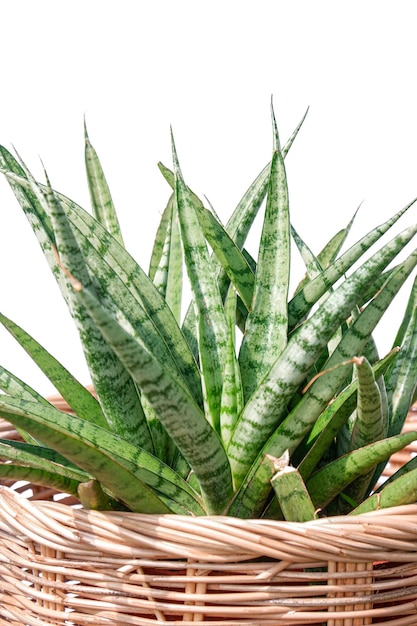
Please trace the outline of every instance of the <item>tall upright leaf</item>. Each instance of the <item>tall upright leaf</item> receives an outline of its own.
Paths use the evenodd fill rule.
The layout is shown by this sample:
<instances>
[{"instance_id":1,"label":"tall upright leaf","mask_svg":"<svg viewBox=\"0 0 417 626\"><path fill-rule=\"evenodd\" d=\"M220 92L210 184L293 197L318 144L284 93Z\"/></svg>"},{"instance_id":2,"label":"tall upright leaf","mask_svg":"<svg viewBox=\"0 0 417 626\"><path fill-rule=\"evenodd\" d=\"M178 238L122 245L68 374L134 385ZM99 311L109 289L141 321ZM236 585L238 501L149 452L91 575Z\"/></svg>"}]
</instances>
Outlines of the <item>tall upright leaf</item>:
<instances>
[{"instance_id":1,"label":"tall upright leaf","mask_svg":"<svg viewBox=\"0 0 417 626\"><path fill-rule=\"evenodd\" d=\"M86 125L84 120L85 144L85 159L87 178L90 194L91 203L94 216L115 239L122 245L124 245L122 235L118 218L102 166L96 151L92 145L89 138Z\"/></svg>"},{"instance_id":2,"label":"tall upright leaf","mask_svg":"<svg viewBox=\"0 0 417 626\"><path fill-rule=\"evenodd\" d=\"M233 212L226 225L225 230L239 249L242 249L246 240L251 227L263 203L267 193L271 163L268 163L261 171L246 191ZM183 327L183 332L192 348L195 344L195 320L193 307L190 305L184 320ZM216 263L216 270L220 292L225 298L229 285L230 279L225 270L221 267L220 262ZM283 148L282 153L285 158L300 130L308 112L308 108L301 120L293 132L291 136ZM169 183L169 174L167 178Z\"/></svg>"},{"instance_id":3,"label":"tall upright leaf","mask_svg":"<svg viewBox=\"0 0 417 626\"><path fill-rule=\"evenodd\" d=\"M290 228L288 190L283 156L277 139L271 165L266 209L260 245L252 304L246 323L246 328L241 347L239 359L244 387L244 395L247 400L256 389L273 364L285 349L287 342L287 308L290 268Z\"/></svg>"},{"instance_id":4,"label":"tall upright leaf","mask_svg":"<svg viewBox=\"0 0 417 626\"><path fill-rule=\"evenodd\" d=\"M181 246L176 203L174 194L171 194L170 198L161 219L154 245L151 258L149 274L155 285L164 297L176 320L180 323L181 315L182 285L183 258Z\"/></svg>"},{"instance_id":5,"label":"tall upright leaf","mask_svg":"<svg viewBox=\"0 0 417 626\"><path fill-rule=\"evenodd\" d=\"M235 290L231 287L226 298L225 305L225 311L230 329L228 351L229 349L229 356L224 373L222 396L221 421L221 437L225 447L228 444L236 422L244 406L243 389L239 364L236 358L236 335L235 328L237 295Z\"/></svg>"},{"instance_id":6,"label":"tall upright leaf","mask_svg":"<svg viewBox=\"0 0 417 626\"><path fill-rule=\"evenodd\" d=\"M228 361L232 356L228 348L230 331L223 308L223 304L216 280L212 270L210 257L205 239L195 210L192 196L183 179L179 166L174 143L173 150L174 168L176 179L176 195L185 262L193 293L197 327L198 345L206 414L208 420L216 430L220 431L221 401L224 381L223 373L226 369Z\"/></svg>"}]
</instances>

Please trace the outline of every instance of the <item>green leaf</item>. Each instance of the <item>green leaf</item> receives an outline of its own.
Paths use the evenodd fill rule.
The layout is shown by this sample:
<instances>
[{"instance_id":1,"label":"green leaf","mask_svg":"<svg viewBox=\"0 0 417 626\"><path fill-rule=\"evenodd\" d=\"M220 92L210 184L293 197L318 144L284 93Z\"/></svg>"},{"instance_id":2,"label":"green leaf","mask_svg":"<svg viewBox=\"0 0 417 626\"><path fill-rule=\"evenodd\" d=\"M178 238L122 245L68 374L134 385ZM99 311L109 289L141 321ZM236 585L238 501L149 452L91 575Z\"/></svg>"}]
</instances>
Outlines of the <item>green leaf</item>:
<instances>
[{"instance_id":1,"label":"green leaf","mask_svg":"<svg viewBox=\"0 0 417 626\"><path fill-rule=\"evenodd\" d=\"M101 279L101 294L106 293L114 296L114 301L125 305L131 302L126 295L126 290L121 294L116 287L127 286L135 301L132 310L132 314L137 326L150 341L155 337L155 332L149 332L143 317L138 320L138 315L142 310L138 303L144 306L149 319L163 339L158 342L170 359L174 355L176 364L181 368L181 373L185 376L195 397L201 397L201 389L198 374L193 358L167 305L150 280L121 246L102 228L100 224L74 203L59 194L59 200L65 208L73 229L82 248L83 255L95 277L97 285L97 273ZM138 424L141 414L143 425L147 428L142 409L136 396L136 410L129 411L131 404L123 395L118 395L119 401L122 405L116 415L120 416L121 424L126 428L129 422L127 418L130 414ZM104 390L113 388L117 391L109 378L114 369L101 366ZM32 209L38 210L43 197L37 187L37 193L40 197ZM29 185L27 180L19 178L19 182L25 190ZM99 381L94 379L94 384L99 395ZM134 427L133 432L140 434L140 428ZM57 266L53 269L62 275L61 269ZM123 384L123 378L119 376L116 380ZM130 397L135 400L136 388ZM103 395L100 399L101 404L107 398ZM119 271L117 277L120 282L116 279L115 270ZM170 349L170 357L167 351L167 345ZM41 225L36 229L42 231ZM139 444L143 446L144 438ZM98 360L103 366L103 360ZM102 341L99 345L105 346Z\"/></svg>"},{"instance_id":2,"label":"green leaf","mask_svg":"<svg viewBox=\"0 0 417 626\"><path fill-rule=\"evenodd\" d=\"M246 331L243 339L239 356L245 398L249 398L256 389L275 361L281 355L287 344L287 308L290 262L290 231L288 193L283 156L277 147L272 159L266 210L261 239L252 305L246 323Z\"/></svg>"},{"instance_id":3,"label":"green leaf","mask_svg":"<svg viewBox=\"0 0 417 626\"><path fill-rule=\"evenodd\" d=\"M381 274L374 282L374 283L365 289L358 303L358 309L361 310L374 296L385 284L388 280L388 278L392 275L399 269L399 265L395 265L386 271ZM395 345L400 345L398 344L392 344Z\"/></svg>"},{"instance_id":4,"label":"green leaf","mask_svg":"<svg viewBox=\"0 0 417 626\"><path fill-rule=\"evenodd\" d=\"M382 489L365 500L354 509L350 514L355 515L369 512L391 507L395 507L408 504L414 504L417 500L417 468L402 474L397 478L384 485Z\"/></svg>"},{"instance_id":5,"label":"green leaf","mask_svg":"<svg viewBox=\"0 0 417 626\"><path fill-rule=\"evenodd\" d=\"M85 145L85 160L86 170L92 208L94 216L115 239L122 245L124 245L119 222L108 185L98 156L89 139L86 125L84 119Z\"/></svg>"},{"instance_id":6,"label":"green leaf","mask_svg":"<svg viewBox=\"0 0 417 626\"><path fill-rule=\"evenodd\" d=\"M413 284L411 293L404 319L401 325L404 328L400 331L403 338L399 357L387 375L386 386L389 405L391 406L391 413L388 433L391 435L401 432L404 423L406 419L417 384L417 307L415 306L417 301L417 277Z\"/></svg>"},{"instance_id":7,"label":"green leaf","mask_svg":"<svg viewBox=\"0 0 417 626\"><path fill-rule=\"evenodd\" d=\"M201 227L205 236L222 268L226 273L239 293L247 308L250 308L253 295L254 283L254 274L245 257L240 249L234 242L213 211L206 209L200 199L187 187L188 198L192 203L195 210ZM174 184L174 179L172 174L166 167L162 166L164 174L171 183ZM217 267L217 275L221 269ZM221 289L222 296L225 289ZM216 267L215 262L212 266Z\"/></svg>"},{"instance_id":8,"label":"green leaf","mask_svg":"<svg viewBox=\"0 0 417 626\"><path fill-rule=\"evenodd\" d=\"M47 261L52 272L57 281L64 299L67 301L67 293L65 277L60 270L56 255L56 243L51 221L43 205L38 198L39 192L29 172L24 170L21 166L6 148L0 145L0 164L2 171L10 185L36 236ZM32 185L29 183L28 176L32 181Z\"/></svg>"},{"instance_id":9,"label":"green leaf","mask_svg":"<svg viewBox=\"0 0 417 626\"><path fill-rule=\"evenodd\" d=\"M305 265L307 273L307 276L303 284L305 284L310 280L314 279L314 278L322 273L323 269L316 256L312 252L304 240L301 239L301 238L293 226L291 226L291 231L292 237L299 251Z\"/></svg>"},{"instance_id":10,"label":"green leaf","mask_svg":"<svg viewBox=\"0 0 417 626\"><path fill-rule=\"evenodd\" d=\"M202 374L202 379L206 417L215 430L220 431L221 400L223 385L223 373L226 369L228 360L231 355L228 349L230 332L224 312L222 300L212 268L206 242L196 214L193 199L182 177L173 143L174 168L176 179L176 195L181 234L183 245L185 262L194 298L196 318L200 365Z\"/></svg>"},{"instance_id":11,"label":"green leaf","mask_svg":"<svg viewBox=\"0 0 417 626\"><path fill-rule=\"evenodd\" d=\"M4 368L0 366L0 389L6 393L13 396L39 402L49 406L49 402L42 396L32 388ZM36 445L38 443L31 435L22 430L18 430L20 437L25 441Z\"/></svg>"},{"instance_id":12,"label":"green leaf","mask_svg":"<svg viewBox=\"0 0 417 626\"><path fill-rule=\"evenodd\" d=\"M145 418L136 386L119 360L103 339L100 332L92 322L84 307L77 298L69 295L71 311L76 323L97 396L109 426L112 430L148 451L153 452L153 445L147 422ZM47 197L51 217L56 233L58 253L66 272L76 276L85 284L96 290L81 250L66 214L59 200L49 186ZM105 277L110 283L114 277L112 272Z\"/></svg>"},{"instance_id":13,"label":"green leaf","mask_svg":"<svg viewBox=\"0 0 417 626\"><path fill-rule=\"evenodd\" d=\"M74 412L80 417L103 427L107 427L107 423L103 415L100 405L88 390L82 385L48 352L35 340L21 328L4 315L0 314L0 321L5 328L9 331L32 358L66 401ZM2 388L12 395L16 395L16 389L7 389L3 386ZM34 397L39 401L40 397L37 393Z\"/></svg>"},{"instance_id":14,"label":"green leaf","mask_svg":"<svg viewBox=\"0 0 417 626\"><path fill-rule=\"evenodd\" d=\"M4 464L0 464L0 481L12 480L17 482L22 481L28 482L32 484L41 486L78 497L77 490L79 483L66 477L61 476L50 471L34 468L12 463Z\"/></svg>"},{"instance_id":15,"label":"green leaf","mask_svg":"<svg viewBox=\"0 0 417 626\"><path fill-rule=\"evenodd\" d=\"M173 191L175 191L175 176L173 172L163 164L160 162L158 162L158 167L160 170L163 176Z\"/></svg>"},{"instance_id":16,"label":"green leaf","mask_svg":"<svg viewBox=\"0 0 417 626\"><path fill-rule=\"evenodd\" d=\"M49 405L49 402L40 394L13 374L4 368L0 366L0 389L6 393L15 396Z\"/></svg>"},{"instance_id":17,"label":"green leaf","mask_svg":"<svg viewBox=\"0 0 417 626\"><path fill-rule=\"evenodd\" d=\"M166 263L161 261L164 254L164 249L170 232L172 220L172 214L175 202L174 194L172 193L162 214L154 240L148 274L151 279L163 295L165 295L166 280L160 280L156 281L155 278L160 266L166 269Z\"/></svg>"},{"instance_id":18,"label":"green leaf","mask_svg":"<svg viewBox=\"0 0 417 626\"><path fill-rule=\"evenodd\" d=\"M378 386L371 366L365 357L359 357L355 362L355 368L358 381L358 397L356 418L351 437L349 449L353 450L378 440L382 439L387 436L387 424L383 423L381 392Z\"/></svg>"},{"instance_id":19,"label":"green leaf","mask_svg":"<svg viewBox=\"0 0 417 626\"><path fill-rule=\"evenodd\" d=\"M133 334L137 334L164 363L172 363L173 372L178 374L187 384L197 402L202 405L200 376L194 358L166 301L151 280L124 248L108 235L101 225L80 207L68 199L60 196L65 207L69 218L90 269L98 282L103 273L102 290L111 301L110 309L117 311L119 319L123 318L124 322ZM111 280L106 280L107 273L112 276Z\"/></svg>"},{"instance_id":20,"label":"green leaf","mask_svg":"<svg viewBox=\"0 0 417 626\"><path fill-rule=\"evenodd\" d=\"M204 207L200 201L196 197L194 204L198 219L205 236L213 251L248 309L250 308L252 300L254 287L255 277L243 254L214 215Z\"/></svg>"},{"instance_id":21,"label":"green leaf","mask_svg":"<svg viewBox=\"0 0 417 626\"><path fill-rule=\"evenodd\" d=\"M266 196L268 185L271 164L269 162L262 170L244 194L227 223L225 230L239 249L242 249L252 225ZM183 331L192 350L194 350L196 345L195 334L195 320L193 308L191 304L184 319L183 327ZM220 292L224 298L228 289L230 280L227 274L217 261L216 271ZM304 121L308 111L308 108L302 119L287 142L282 151L284 158L291 147ZM168 169L161 165L161 170L170 185L173 186L173 178Z\"/></svg>"},{"instance_id":22,"label":"green leaf","mask_svg":"<svg viewBox=\"0 0 417 626\"><path fill-rule=\"evenodd\" d=\"M72 481L78 483L91 477L89 474L81 470L55 451L39 445L35 445L19 441L0 439L0 458L33 469L42 470Z\"/></svg>"},{"instance_id":23,"label":"green leaf","mask_svg":"<svg viewBox=\"0 0 417 626\"><path fill-rule=\"evenodd\" d=\"M359 209L357 209L347 226L332 237L316 257L305 242L300 237L294 227L292 227L292 235L306 266L307 274L297 287L294 294L296 294L300 291L312 280L323 272L323 269L327 269L335 260L349 233L357 213Z\"/></svg>"},{"instance_id":24,"label":"green leaf","mask_svg":"<svg viewBox=\"0 0 417 626\"><path fill-rule=\"evenodd\" d=\"M65 281L60 281L61 287L77 325L96 393L100 400L101 407L110 426L119 433L127 432L143 446L152 449L152 443L140 404L140 400L135 386L113 352L107 347L100 334L84 311L72 296L72 289L67 290L67 276ZM6 173L13 184L19 184L26 197L22 205L30 220L35 213L38 219L32 224L41 244L49 259L51 250L55 250L55 261L50 263L53 273L65 276L61 266L65 265L66 273L76 273L87 284L92 284L92 280L76 238L59 199L50 186L42 188L34 181L29 172L25 172L28 178ZM53 241L45 242L45 235L51 232L52 226L56 230ZM56 249L62 257L57 259Z\"/></svg>"},{"instance_id":25,"label":"green leaf","mask_svg":"<svg viewBox=\"0 0 417 626\"><path fill-rule=\"evenodd\" d=\"M244 194L227 223L226 228L227 232L239 248L243 247L250 229L266 195L268 187L271 163L268 163L262 170ZM285 158L293 144L296 137L304 122L308 112L308 108L282 150L282 156Z\"/></svg>"},{"instance_id":26,"label":"green leaf","mask_svg":"<svg viewBox=\"0 0 417 626\"><path fill-rule=\"evenodd\" d=\"M380 388L375 379L373 369L365 357L354 359L355 365L355 371L358 382L358 399L348 447L349 451L360 448L376 441L381 440L387 436L388 424L383 409L383 403ZM367 494L370 487L374 472L372 468L369 472L363 473L347 487L343 495L354 502L361 502ZM342 510L346 506L341 502Z\"/></svg>"},{"instance_id":27,"label":"green leaf","mask_svg":"<svg viewBox=\"0 0 417 626\"><path fill-rule=\"evenodd\" d=\"M236 355L235 319L236 317L236 303L237 297L234 289L230 288L225 304L225 311L230 329L228 350L229 354L223 376L222 401L220 421L221 423L221 437L225 446L227 446L233 431L234 426L244 406L243 389L240 370Z\"/></svg>"},{"instance_id":28,"label":"green leaf","mask_svg":"<svg viewBox=\"0 0 417 626\"><path fill-rule=\"evenodd\" d=\"M180 323L181 313L182 285L182 276L183 272L182 267L183 259L178 221L178 217L174 194L172 194L165 210L162 216L156 237L152 253L149 274L159 292L163 295L175 318L178 324Z\"/></svg>"},{"instance_id":29,"label":"green leaf","mask_svg":"<svg viewBox=\"0 0 417 626\"><path fill-rule=\"evenodd\" d=\"M323 508L355 479L361 475L368 472L380 462L411 443L417 439L417 432L409 432L382 440L352 451L320 469L310 477L306 484L311 498L317 508Z\"/></svg>"},{"instance_id":30,"label":"green leaf","mask_svg":"<svg viewBox=\"0 0 417 626\"><path fill-rule=\"evenodd\" d=\"M331 265L338 255L350 232L352 226L360 207L358 206L347 226L334 235L317 256L318 261L324 269Z\"/></svg>"},{"instance_id":31,"label":"green leaf","mask_svg":"<svg viewBox=\"0 0 417 626\"><path fill-rule=\"evenodd\" d=\"M403 344L407 330L409 327L411 319L417 307L417 277L413 283L411 289L410 295L407 304L405 312L394 341L393 346L400 346Z\"/></svg>"}]
</instances>

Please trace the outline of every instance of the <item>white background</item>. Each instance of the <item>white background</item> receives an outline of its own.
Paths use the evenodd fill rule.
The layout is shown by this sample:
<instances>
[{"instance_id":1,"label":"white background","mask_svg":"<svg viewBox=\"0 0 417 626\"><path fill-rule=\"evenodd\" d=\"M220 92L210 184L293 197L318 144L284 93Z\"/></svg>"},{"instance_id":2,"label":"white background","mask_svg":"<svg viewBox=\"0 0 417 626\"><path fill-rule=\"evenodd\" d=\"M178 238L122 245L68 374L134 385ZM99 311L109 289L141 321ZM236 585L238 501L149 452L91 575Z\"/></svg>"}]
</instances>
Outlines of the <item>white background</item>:
<instances>
[{"instance_id":1,"label":"white background","mask_svg":"<svg viewBox=\"0 0 417 626\"><path fill-rule=\"evenodd\" d=\"M351 235L351 243L417 196L417 154L416 73L417 55L415 2L290 0L278 1L119 0L112 2L104 0L1 1L0 142L10 149L13 144L38 178L42 176L41 157L54 187L88 208L89 201L83 165L83 117L86 113L91 141L100 155L118 212L128 248L143 267L147 269L153 236L169 192L156 166L158 159L171 165L169 128L172 123L185 180L200 195L206 194L222 219L226 221L245 189L270 158L272 145L269 106L272 93L282 140L286 140L309 105L310 110L304 126L287 160L292 222L316 254L333 233L346 225L357 206L364 201ZM83 383L89 380L73 325L37 243L5 180L0 180L1 268L0 308L54 353ZM5 331L0 329L0 363L40 391L48 394L54 390ZM376 333L382 354L390 348L402 307L396 306ZM416 221L417 208L412 208L400 228ZM403 306L411 285L403 288Z\"/></svg>"}]
</instances>

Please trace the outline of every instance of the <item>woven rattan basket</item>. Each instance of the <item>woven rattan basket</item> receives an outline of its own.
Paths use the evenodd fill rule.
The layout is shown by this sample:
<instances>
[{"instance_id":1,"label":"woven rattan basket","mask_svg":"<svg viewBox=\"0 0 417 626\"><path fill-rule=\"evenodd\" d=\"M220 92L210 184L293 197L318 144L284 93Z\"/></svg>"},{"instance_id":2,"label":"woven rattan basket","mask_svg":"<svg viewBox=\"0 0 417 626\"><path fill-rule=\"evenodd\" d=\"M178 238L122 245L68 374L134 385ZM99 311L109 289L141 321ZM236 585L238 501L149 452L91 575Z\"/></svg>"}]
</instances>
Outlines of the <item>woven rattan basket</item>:
<instances>
[{"instance_id":1,"label":"woven rattan basket","mask_svg":"<svg viewBox=\"0 0 417 626\"><path fill-rule=\"evenodd\" d=\"M266 520L242 520L224 517L204 517L160 516L115 512L90 512L62 501L61 494L39 490L30 485L4 486L0 486L0 623L18 625L59 625L74 626L107 624L144 626L163 623L187 625L198 623L214 626L281 626L317 624L329 626L359 626L374 624L394 626L417 625L417 504L364 515L327 518L301 524ZM12 436L17 434L4 422L0 422L0 429Z\"/></svg>"}]
</instances>

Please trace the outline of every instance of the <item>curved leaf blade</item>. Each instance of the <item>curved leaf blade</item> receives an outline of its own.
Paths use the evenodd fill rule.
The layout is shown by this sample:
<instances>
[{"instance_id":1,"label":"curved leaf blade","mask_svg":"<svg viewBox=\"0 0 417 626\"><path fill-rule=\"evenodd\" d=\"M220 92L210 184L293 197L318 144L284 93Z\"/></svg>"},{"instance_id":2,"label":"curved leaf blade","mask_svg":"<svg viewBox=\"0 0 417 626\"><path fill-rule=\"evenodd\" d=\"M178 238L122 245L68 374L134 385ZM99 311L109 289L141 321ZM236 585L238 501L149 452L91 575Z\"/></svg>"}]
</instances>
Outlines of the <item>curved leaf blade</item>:
<instances>
[{"instance_id":1,"label":"curved leaf blade","mask_svg":"<svg viewBox=\"0 0 417 626\"><path fill-rule=\"evenodd\" d=\"M376 442L352 451L320 469L307 480L307 487L311 498L317 508L323 508L327 505L355 479L365 473L370 471L379 463L417 439L417 432L409 432Z\"/></svg>"},{"instance_id":2,"label":"curved leaf blade","mask_svg":"<svg viewBox=\"0 0 417 626\"><path fill-rule=\"evenodd\" d=\"M183 259L178 222L177 212L174 194L171 194L170 198L162 216L155 240L150 263L149 275L158 290L164 297L178 324L180 324L183 275Z\"/></svg>"},{"instance_id":3,"label":"curved leaf blade","mask_svg":"<svg viewBox=\"0 0 417 626\"><path fill-rule=\"evenodd\" d=\"M36 484L57 489L73 495L77 495L78 484L90 478L88 474L69 464L67 460L46 448L34 445L0 439L0 459L8 460L8 464L0 463L0 476L18 481L27 480Z\"/></svg>"},{"instance_id":4,"label":"curved leaf blade","mask_svg":"<svg viewBox=\"0 0 417 626\"><path fill-rule=\"evenodd\" d=\"M204 511L198 503L198 496L178 475L161 461L144 450L113 434L93 424L61 412L53 407L12 397L0 396L0 413L13 424L26 430L38 439L99 481L103 487L128 506L133 512L166 513L170 511L162 499L173 498L192 506L191 511Z\"/></svg>"},{"instance_id":5,"label":"curved leaf blade","mask_svg":"<svg viewBox=\"0 0 417 626\"><path fill-rule=\"evenodd\" d=\"M105 428L107 424L100 406L92 394L71 375L69 371L65 368L29 334L7 317L0 313L0 322L15 338L31 357L44 373L76 414L80 417ZM7 392L11 395L15 395L12 390ZM40 395L36 395L36 399L39 400Z\"/></svg>"},{"instance_id":6,"label":"curved leaf blade","mask_svg":"<svg viewBox=\"0 0 417 626\"><path fill-rule=\"evenodd\" d=\"M399 506L409 504L414 504L417 500L417 468L415 468L384 485L382 489L365 500L349 513L351 515L356 515L386 508Z\"/></svg>"}]
</instances>

